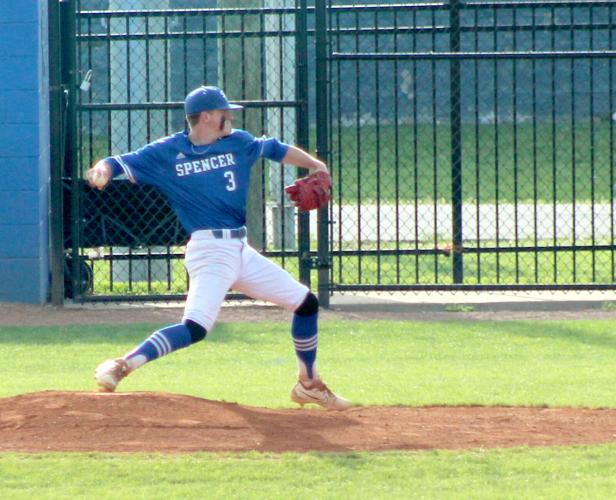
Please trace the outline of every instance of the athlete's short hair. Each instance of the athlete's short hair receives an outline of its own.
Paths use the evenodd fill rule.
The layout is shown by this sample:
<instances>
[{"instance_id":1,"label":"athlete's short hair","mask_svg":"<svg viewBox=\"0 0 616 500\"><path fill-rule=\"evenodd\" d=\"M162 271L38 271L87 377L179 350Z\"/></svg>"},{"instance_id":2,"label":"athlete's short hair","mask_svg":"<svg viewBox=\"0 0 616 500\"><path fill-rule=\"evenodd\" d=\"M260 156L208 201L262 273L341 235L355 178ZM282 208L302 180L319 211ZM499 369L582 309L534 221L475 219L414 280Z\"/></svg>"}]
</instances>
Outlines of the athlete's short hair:
<instances>
[{"instance_id":1,"label":"athlete's short hair","mask_svg":"<svg viewBox=\"0 0 616 500\"><path fill-rule=\"evenodd\" d=\"M198 123L201 115L201 113L196 113L188 115L187 114L186 118L191 129L195 127Z\"/></svg>"}]
</instances>

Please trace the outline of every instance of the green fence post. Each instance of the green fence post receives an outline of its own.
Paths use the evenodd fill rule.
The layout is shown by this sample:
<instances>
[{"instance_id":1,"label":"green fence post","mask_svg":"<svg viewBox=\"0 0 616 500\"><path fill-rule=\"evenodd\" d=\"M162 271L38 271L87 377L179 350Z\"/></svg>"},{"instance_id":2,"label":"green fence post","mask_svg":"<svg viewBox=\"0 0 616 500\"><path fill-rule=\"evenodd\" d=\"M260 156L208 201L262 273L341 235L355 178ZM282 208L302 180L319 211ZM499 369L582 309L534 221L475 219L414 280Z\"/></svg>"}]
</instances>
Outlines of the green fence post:
<instances>
[{"instance_id":1,"label":"green fence post","mask_svg":"<svg viewBox=\"0 0 616 500\"><path fill-rule=\"evenodd\" d=\"M245 32L255 32L261 30L259 17L254 14L241 14L242 10L262 8L262 0L222 0L218 3L220 8L228 9L228 12L219 17L219 30L235 31L241 35L237 38L219 38L219 83L231 100L252 100L257 101L263 98L263 87L266 82L262 82L263 68L260 59L246 61L247 54L260 54L261 37L246 37ZM249 243L261 251L267 249L267 242L264 211L266 207L265 202L265 189L262 163L258 161L252 169L246 212ZM248 107L244 111L243 128L256 135L260 135L262 127L262 115L265 111Z\"/></svg>"},{"instance_id":2,"label":"green fence post","mask_svg":"<svg viewBox=\"0 0 616 500\"><path fill-rule=\"evenodd\" d=\"M79 285L81 278L80 253L81 213L80 207L81 197L80 175L77 159L76 143L77 139L76 130L76 99L77 95L76 64L76 12L74 0L66 0L61 3L62 47L62 82L67 101L67 107L64 142L64 173L71 175L71 231L72 237L71 260L72 300L80 299L82 294Z\"/></svg>"},{"instance_id":3,"label":"green fence post","mask_svg":"<svg viewBox=\"0 0 616 500\"><path fill-rule=\"evenodd\" d=\"M452 235L453 283L463 283L463 265L462 244L463 240L462 229L462 191L461 114L461 103L460 60L453 57L450 62L450 81L451 125L451 165L452 187ZM452 53L460 52L460 9L459 0L450 0L450 49Z\"/></svg>"},{"instance_id":4,"label":"green fence post","mask_svg":"<svg viewBox=\"0 0 616 500\"><path fill-rule=\"evenodd\" d=\"M308 96L308 51L307 20L307 0L298 0L296 4L296 71L296 97L298 104L296 111L297 118L296 123L297 144L304 149L309 150L309 123ZM298 235L299 277L301 282L310 287L311 281L310 234L310 215L306 212L298 212Z\"/></svg>"},{"instance_id":5,"label":"green fence post","mask_svg":"<svg viewBox=\"0 0 616 500\"><path fill-rule=\"evenodd\" d=\"M329 164L329 154L328 150L329 132L328 122L329 118L328 101L328 74L327 5L327 0L316 0L316 7L315 27L316 31L316 128L316 152L318 157ZM329 207L322 207L318 212L318 242L317 246L318 264L318 298L322 307L329 308L330 281L329 226Z\"/></svg>"},{"instance_id":6,"label":"green fence post","mask_svg":"<svg viewBox=\"0 0 616 500\"><path fill-rule=\"evenodd\" d=\"M62 305L64 298L64 253L62 173L63 169L63 118L62 107L64 101L63 96L61 66L61 29L60 6L58 0L48 0L49 39L49 67L50 89L50 261L51 283L51 303L56 306Z\"/></svg>"}]
</instances>

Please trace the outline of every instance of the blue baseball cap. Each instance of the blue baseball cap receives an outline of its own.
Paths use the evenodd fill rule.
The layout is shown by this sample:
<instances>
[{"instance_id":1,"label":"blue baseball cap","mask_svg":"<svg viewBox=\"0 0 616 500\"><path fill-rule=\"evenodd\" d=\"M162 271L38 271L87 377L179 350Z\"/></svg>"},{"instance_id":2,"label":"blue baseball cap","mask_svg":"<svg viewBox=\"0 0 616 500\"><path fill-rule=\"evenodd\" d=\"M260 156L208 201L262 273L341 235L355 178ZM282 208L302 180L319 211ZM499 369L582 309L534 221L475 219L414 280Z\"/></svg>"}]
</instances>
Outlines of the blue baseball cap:
<instances>
[{"instance_id":1,"label":"blue baseball cap","mask_svg":"<svg viewBox=\"0 0 616 500\"><path fill-rule=\"evenodd\" d=\"M204 111L242 109L243 105L231 104L221 89L214 86L202 86L193 90L186 96L184 106L186 115L196 114Z\"/></svg>"}]
</instances>

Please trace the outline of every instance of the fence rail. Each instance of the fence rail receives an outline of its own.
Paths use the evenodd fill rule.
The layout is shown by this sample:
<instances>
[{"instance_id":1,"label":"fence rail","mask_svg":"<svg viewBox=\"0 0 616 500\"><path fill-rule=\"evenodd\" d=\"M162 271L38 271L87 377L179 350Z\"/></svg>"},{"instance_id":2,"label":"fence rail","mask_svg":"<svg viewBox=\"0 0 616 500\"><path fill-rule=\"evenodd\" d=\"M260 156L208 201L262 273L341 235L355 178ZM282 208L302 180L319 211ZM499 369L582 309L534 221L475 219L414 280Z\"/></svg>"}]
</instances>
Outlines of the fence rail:
<instances>
[{"instance_id":1,"label":"fence rail","mask_svg":"<svg viewBox=\"0 0 616 500\"><path fill-rule=\"evenodd\" d=\"M411 60L447 60L449 61L459 59L469 60L512 59L573 59L604 58L612 58L616 57L616 51L610 50L603 51L565 51L537 52L531 51L507 52L503 51L495 52L421 52L407 53L403 52L389 53L385 52L373 53L345 53L333 52L331 58L333 60L365 60L369 61L382 60L396 61Z\"/></svg>"}]
</instances>

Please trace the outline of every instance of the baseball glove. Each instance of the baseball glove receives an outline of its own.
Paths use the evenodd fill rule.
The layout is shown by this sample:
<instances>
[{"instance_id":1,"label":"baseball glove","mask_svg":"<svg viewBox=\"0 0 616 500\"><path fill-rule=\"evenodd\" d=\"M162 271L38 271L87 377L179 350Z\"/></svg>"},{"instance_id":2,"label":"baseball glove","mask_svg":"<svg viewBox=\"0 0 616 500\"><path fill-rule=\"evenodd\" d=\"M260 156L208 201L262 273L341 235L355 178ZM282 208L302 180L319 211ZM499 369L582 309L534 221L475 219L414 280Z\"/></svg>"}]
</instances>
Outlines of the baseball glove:
<instances>
[{"instance_id":1,"label":"baseball glove","mask_svg":"<svg viewBox=\"0 0 616 500\"><path fill-rule=\"evenodd\" d=\"M298 179L291 185L284 188L287 193L289 198L300 211L306 211L320 208L326 205L331 198L330 192L331 186L331 177L329 173L325 171L317 171L307 176Z\"/></svg>"}]
</instances>

